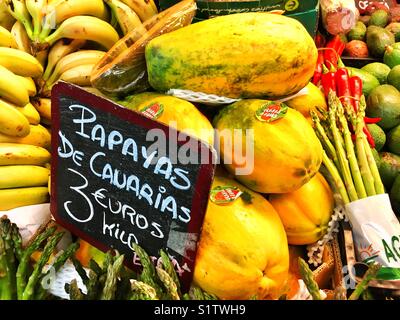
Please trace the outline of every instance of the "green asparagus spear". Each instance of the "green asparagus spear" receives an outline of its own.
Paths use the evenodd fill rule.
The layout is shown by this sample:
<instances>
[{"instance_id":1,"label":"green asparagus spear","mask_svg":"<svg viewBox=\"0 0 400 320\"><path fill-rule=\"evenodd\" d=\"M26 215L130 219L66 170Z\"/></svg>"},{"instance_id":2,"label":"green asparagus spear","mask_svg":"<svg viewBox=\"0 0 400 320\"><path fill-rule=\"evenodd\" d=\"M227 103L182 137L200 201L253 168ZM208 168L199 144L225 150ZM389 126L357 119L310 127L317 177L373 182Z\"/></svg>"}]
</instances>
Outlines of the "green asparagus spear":
<instances>
[{"instance_id":1,"label":"green asparagus spear","mask_svg":"<svg viewBox=\"0 0 400 320\"><path fill-rule=\"evenodd\" d=\"M101 296L101 300L113 300L115 296L115 293L117 288L116 284L119 276L120 271L123 266L124 259L124 255L120 255L115 259L114 263L109 265L108 267L107 278L105 282L104 288Z\"/></svg>"},{"instance_id":2,"label":"green asparagus spear","mask_svg":"<svg viewBox=\"0 0 400 320\"><path fill-rule=\"evenodd\" d=\"M212 294L205 292L203 292L205 299L206 300L219 300L218 297ZM256 297L252 300L257 300L257 295L254 296Z\"/></svg>"},{"instance_id":3,"label":"green asparagus spear","mask_svg":"<svg viewBox=\"0 0 400 320\"><path fill-rule=\"evenodd\" d=\"M162 262L163 266L165 270L173 280L175 283L177 290L178 294L181 295L179 278L176 272L173 264L170 259L168 255L164 250L160 250L160 255Z\"/></svg>"},{"instance_id":4,"label":"green asparagus spear","mask_svg":"<svg viewBox=\"0 0 400 320\"><path fill-rule=\"evenodd\" d=\"M69 290L70 300L84 300L85 298L84 294L81 291L78 286L77 281L76 279L73 279L70 284L69 286Z\"/></svg>"},{"instance_id":5,"label":"green asparagus spear","mask_svg":"<svg viewBox=\"0 0 400 320\"><path fill-rule=\"evenodd\" d=\"M79 243L77 242L72 242L69 247L57 257L51 267L54 271L55 272L59 271L59 270L65 263L76 251L79 247ZM46 290L43 282L50 274L51 270L49 269L46 273L46 274L42 276L39 283L42 285L38 287L35 297L35 300L45 300L48 294Z\"/></svg>"},{"instance_id":6,"label":"green asparagus spear","mask_svg":"<svg viewBox=\"0 0 400 320\"><path fill-rule=\"evenodd\" d=\"M189 295L191 296L192 300L205 300L205 297L203 292L198 286L194 285L192 285L189 291Z\"/></svg>"},{"instance_id":7,"label":"green asparagus spear","mask_svg":"<svg viewBox=\"0 0 400 320\"><path fill-rule=\"evenodd\" d=\"M147 300L158 300L158 296L156 290L152 287L144 282L135 280L131 280L131 287L133 292L131 297L130 300L136 300L140 299Z\"/></svg>"},{"instance_id":8,"label":"green asparagus spear","mask_svg":"<svg viewBox=\"0 0 400 320\"><path fill-rule=\"evenodd\" d=\"M314 300L322 300L319 290L319 289L318 285L314 279L313 274L308 265L300 256L298 259L299 266L299 270L302 278L307 288L313 299Z\"/></svg>"},{"instance_id":9,"label":"green asparagus spear","mask_svg":"<svg viewBox=\"0 0 400 320\"><path fill-rule=\"evenodd\" d=\"M335 102L336 100L336 94L332 91L331 91L328 98L329 102L329 115L330 127L334 140L335 148L338 156L340 167L339 167L341 175L344 181L350 200L354 201L358 200L357 192L356 191L352 178L349 165L349 161L347 159L343 144L343 138L340 133L337 127L336 120L337 106Z\"/></svg>"},{"instance_id":10,"label":"green asparagus spear","mask_svg":"<svg viewBox=\"0 0 400 320\"><path fill-rule=\"evenodd\" d=\"M29 261L32 254L39 249L42 243L56 231L56 227L52 227L47 229L43 232L37 235L37 236L31 243L23 252L20 263L18 267L16 276L17 282L17 295L19 300L21 300L25 289L28 274L29 266Z\"/></svg>"},{"instance_id":11,"label":"green asparagus spear","mask_svg":"<svg viewBox=\"0 0 400 320\"><path fill-rule=\"evenodd\" d=\"M384 194L385 192L384 186L382 182L378 168L373 155L372 152L371 148L368 142L365 133L361 136L363 137L365 153L366 153L367 160L374 184L376 194ZM364 118L365 114L366 105L365 98L366 97L362 96L359 107L360 116Z\"/></svg>"},{"instance_id":12,"label":"green asparagus spear","mask_svg":"<svg viewBox=\"0 0 400 320\"><path fill-rule=\"evenodd\" d=\"M361 295L368 287L369 282L375 278L381 267L381 265L379 264L373 264L369 265L369 268L364 275L362 281L358 283L355 289L352 293L349 298L349 300L358 300Z\"/></svg>"},{"instance_id":13,"label":"green asparagus spear","mask_svg":"<svg viewBox=\"0 0 400 320\"><path fill-rule=\"evenodd\" d=\"M59 232L50 238L45 247L38 262L37 262L35 266L32 274L29 279L25 289L22 295L22 300L29 300L33 297L35 289L43 268L48 261L56 246L63 236L64 234L63 232Z\"/></svg>"},{"instance_id":14,"label":"green asparagus spear","mask_svg":"<svg viewBox=\"0 0 400 320\"><path fill-rule=\"evenodd\" d=\"M158 278L156 274L155 268L146 252L138 245L137 244L133 244L134 250L139 257L141 263L143 267L142 273L141 273L140 277L139 277L141 281L149 285L155 289L157 293L158 296L162 296L163 292L158 282L157 281Z\"/></svg>"},{"instance_id":15,"label":"green asparagus spear","mask_svg":"<svg viewBox=\"0 0 400 320\"><path fill-rule=\"evenodd\" d=\"M18 228L16 224L12 224L12 230L11 232L13 243L15 255L19 262L20 261L21 261L23 253L22 244L22 238Z\"/></svg>"},{"instance_id":16,"label":"green asparagus spear","mask_svg":"<svg viewBox=\"0 0 400 320\"><path fill-rule=\"evenodd\" d=\"M3 241L3 249L5 256L5 267L6 273L5 278L8 283L8 290L5 291L9 299L16 299L16 260L15 258L12 237L12 227L11 223L9 219L3 219L3 217L0 221L1 226L0 227L0 236Z\"/></svg>"},{"instance_id":17,"label":"green asparagus spear","mask_svg":"<svg viewBox=\"0 0 400 320\"><path fill-rule=\"evenodd\" d=\"M88 274L89 280L87 287L87 292L86 299L89 300L96 300L99 296L100 292L99 287L98 277L99 277L97 273L92 270L89 270L89 276Z\"/></svg>"},{"instance_id":18,"label":"green asparagus spear","mask_svg":"<svg viewBox=\"0 0 400 320\"><path fill-rule=\"evenodd\" d=\"M11 284L9 278L9 268L8 264L6 251L5 246L5 242L2 235L0 233L0 300L9 300L13 299L12 295Z\"/></svg>"},{"instance_id":19,"label":"green asparagus spear","mask_svg":"<svg viewBox=\"0 0 400 320\"><path fill-rule=\"evenodd\" d=\"M180 297L178 293L176 285L174 281L171 277L164 269L157 267L156 266L156 270L159 278L163 284L170 299L175 300L180 300Z\"/></svg>"},{"instance_id":20,"label":"green asparagus spear","mask_svg":"<svg viewBox=\"0 0 400 320\"><path fill-rule=\"evenodd\" d=\"M90 258L89 264L89 268L98 275L96 276L100 276L103 272L101 268L95 260L91 259Z\"/></svg>"},{"instance_id":21,"label":"green asparagus spear","mask_svg":"<svg viewBox=\"0 0 400 320\"><path fill-rule=\"evenodd\" d=\"M363 181L358 164L354 149L354 145L352 139L347 120L344 114L344 109L339 99L337 98L332 102L336 104L337 110L337 116L340 124L340 128L343 136L344 137L345 147L351 171L351 174L353 179L357 194L359 199L366 198L367 194L364 186Z\"/></svg>"},{"instance_id":22,"label":"green asparagus spear","mask_svg":"<svg viewBox=\"0 0 400 320\"><path fill-rule=\"evenodd\" d=\"M71 259L74 265L75 269L81 278L84 284L87 285L88 285L89 279L86 273L86 272L82 266L82 265L79 260L78 261L75 257L71 257L73 258Z\"/></svg>"}]
</instances>

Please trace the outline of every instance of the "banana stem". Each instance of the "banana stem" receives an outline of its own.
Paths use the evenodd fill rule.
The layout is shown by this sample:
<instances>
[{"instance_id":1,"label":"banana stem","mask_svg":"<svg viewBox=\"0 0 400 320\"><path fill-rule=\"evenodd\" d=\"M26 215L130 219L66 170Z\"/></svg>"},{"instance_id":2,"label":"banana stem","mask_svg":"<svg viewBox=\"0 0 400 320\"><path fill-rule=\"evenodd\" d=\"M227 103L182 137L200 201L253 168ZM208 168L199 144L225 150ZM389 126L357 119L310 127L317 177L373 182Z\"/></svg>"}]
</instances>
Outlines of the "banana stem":
<instances>
[{"instance_id":1,"label":"banana stem","mask_svg":"<svg viewBox=\"0 0 400 320\"><path fill-rule=\"evenodd\" d=\"M17 20L21 22L25 29L29 38L33 41L34 40L33 35L33 30L31 21L30 16L26 8L24 1L18 0L7 0L7 6L8 10L13 17Z\"/></svg>"},{"instance_id":2,"label":"banana stem","mask_svg":"<svg viewBox=\"0 0 400 320\"><path fill-rule=\"evenodd\" d=\"M354 146L348 126L348 123L344 115L344 110L340 100L336 98L335 103L337 107L337 114L341 128L342 134L343 134L346 151L350 166L351 172L357 193L359 199L366 198L367 194L365 189L360 171L360 169L358 165L356 156L354 150Z\"/></svg>"},{"instance_id":3,"label":"banana stem","mask_svg":"<svg viewBox=\"0 0 400 320\"><path fill-rule=\"evenodd\" d=\"M336 117L337 107L335 103L336 95L334 92L330 92L328 99L329 99L329 119L331 131L333 136L336 150L338 154L339 161L341 173L349 196L351 201L355 201L359 199L353 182L351 174L348 160L342 143L344 143L343 138L340 134L336 124Z\"/></svg>"}]
</instances>

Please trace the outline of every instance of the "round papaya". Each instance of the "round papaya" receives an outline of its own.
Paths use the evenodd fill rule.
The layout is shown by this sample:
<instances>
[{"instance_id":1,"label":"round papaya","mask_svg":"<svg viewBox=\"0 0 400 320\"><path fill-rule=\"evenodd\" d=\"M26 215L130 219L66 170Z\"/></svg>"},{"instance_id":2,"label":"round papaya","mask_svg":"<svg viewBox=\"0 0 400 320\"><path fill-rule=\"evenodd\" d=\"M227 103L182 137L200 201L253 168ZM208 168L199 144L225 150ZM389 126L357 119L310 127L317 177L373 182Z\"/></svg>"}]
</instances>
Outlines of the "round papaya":
<instances>
[{"instance_id":1,"label":"round papaya","mask_svg":"<svg viewBox=\"0 0 400 320\"><path fill-rule=\"evenodd\" d=\"M270 201L273 206L280 216L288 238L288 243L292 245L304 245L313 243L319 240L326 232L334 206L333 194L327 182L321 174L317 173L310 181L294 192L283 194L274 194L270 196Z\"/></svg>"},{"instance_id":2,"label":"round papaya","mask_svg":"<svg viewBox=\"0 0 400 320\"><path fill-rule=\"evenodd\" d=\"M221 299L248 299L256 296L258 299L279 298L286 289L289 266L289 251L285 231L279 216L273 207L263 196L251 191L232 179L216 176L213 183L196 256L194 275L194 282L204 290L215 295ZM243 193L237 197L233 196L229 202L223 201L231 195L238 195L238 191Z\"/></svg>"},{"instance_id":3,"label":"round papaya","mask_svg":"<svg viewBox=\"0 0 400 320\"><path fill-rule=\"evenodd\" d=\"M236 178L250 189L263 193L285 193L295 191L310 180L318 171L322 161L322 147L314 131L302 114L294 109L288 108L285 104L264 100L240 100L222 109L214 120L214 124L218 138L218 148L225 166Z\"/></svg>"},{"instance_id":4,"label":"round papaya","mask_svg":"<svg viewBox=\"0 0 400 320\"><path fill-rule=\"evenodd\" d=\"M176 129L206 142L211 145L213 145L214 137L214 131L212 126L208 119L191 103L185 100L176 97L152 92L147 92L139 94L133 95L127 98L123 101L119 101L120 104L132 110L137 111L152 119L156 120Z\"/></svg>"},{"instance_id":5,"label":"round papaya","mask_svg":"<svg viewBox=\"0 0 400 320\"><path fill-rule=\"evenodd\" d=\"M307 85L313 74L318 54L314 41L302 24L293 18L281 15L256 12L258 13L241 13L221 16L199 22L160 36L150 41L146 48L145 53L149 82L153 88L160 92L164 92L170 89L183 89L232 98L257 98L286 96L297 92Z\"/></svg>"}]
</instances>

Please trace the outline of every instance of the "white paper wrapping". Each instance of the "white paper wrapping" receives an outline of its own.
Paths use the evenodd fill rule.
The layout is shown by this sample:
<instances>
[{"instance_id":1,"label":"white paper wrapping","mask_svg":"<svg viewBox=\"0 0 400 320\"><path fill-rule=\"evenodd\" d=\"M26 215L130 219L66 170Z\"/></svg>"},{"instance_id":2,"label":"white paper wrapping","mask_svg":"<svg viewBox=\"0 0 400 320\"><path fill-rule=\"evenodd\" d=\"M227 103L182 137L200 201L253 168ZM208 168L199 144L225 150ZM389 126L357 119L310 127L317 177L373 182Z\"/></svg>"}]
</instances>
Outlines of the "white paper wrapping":
<instances>
[{"instance_id":1,"label":"white paper wrapping","mask_svg":"<svg viewBox=\"0 0 400 320\"><path fill-rule=\"evenodd\" d=\"M299 284L299 288L297 292L290 300L313 300L313 299L306 286L303 280L300 279L298 280ZM322 300L325 300L327 296L323 290L319 290L321 297Z\"/></svg>"},{"instance_id":2,"label":"white paper wrapping","mask_svg":"<svg viewBox=\"0 0 400 320\"><path fill-rule=\"evenodd\" d=\"M44 204L41 204L21 207L6 211L0 211L0 216L6 215L10 220L12 222L16 224L20 230L20 231L24 245L30 239L41 225L47 223L51 218L50 210L50 206L49 202Z\"/></svg>"},{"instance_id":3,"label":"white paper wrapping","mask_svg":"<svg viewBox=\"0 0 400 320\"><path fill-rule=\"evenodd\" d=\"M390 202L388 194L381 194L356 201L346 205L347 214L352 228L355 248L358 261L368 263L374 261L381 264L383 267L392 268L400 268L400 224L393 211Z\"/></svg>"}]
</instances>

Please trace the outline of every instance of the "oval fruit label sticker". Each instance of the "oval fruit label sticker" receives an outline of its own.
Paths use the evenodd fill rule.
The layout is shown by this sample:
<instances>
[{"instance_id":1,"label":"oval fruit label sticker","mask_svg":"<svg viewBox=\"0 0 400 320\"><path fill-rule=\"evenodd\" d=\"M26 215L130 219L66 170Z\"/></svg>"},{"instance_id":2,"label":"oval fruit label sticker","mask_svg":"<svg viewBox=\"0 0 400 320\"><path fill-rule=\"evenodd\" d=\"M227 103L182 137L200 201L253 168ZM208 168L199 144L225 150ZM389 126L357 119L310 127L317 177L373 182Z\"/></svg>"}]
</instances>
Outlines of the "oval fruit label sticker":
<instances>
[{"instance_id":1,"label":"oval fruit label sticker","mask_svg":"<svg viewBox=\"0 0 400 320\"><path fill-rule=\"evenodd\" d=\"M141 113L145 116L151 119L156 119L160 117L163 112L164 108L163 105L157 102L144 107L141 111Z\"/></svg>"},{"instance_id":2,"label":"oval fruit label sticker","mask_svg":"<svg viewBox=\"0 0 400 320\"><path fill-rule=\"evenodd\" d=\"M285 104L272 101L262 105L256 112L256 117L259 121L266 122L271 122L281 118L284 117L287 112L288 108Z\"/></svg>"},{"instance_id":3,"label":"oval fruit label sticker","mask_svg":"<svg viewBox=\"0 0 400 320\"><path fill-rule=\"evenodd\" d=\"M228 204L234 201L242 195L242 190L241 192L239 188L231 186L219 186L217 187L212 189L210 193L210 200L214 203L220 205Z\"/></svg>"}]
</instances>

